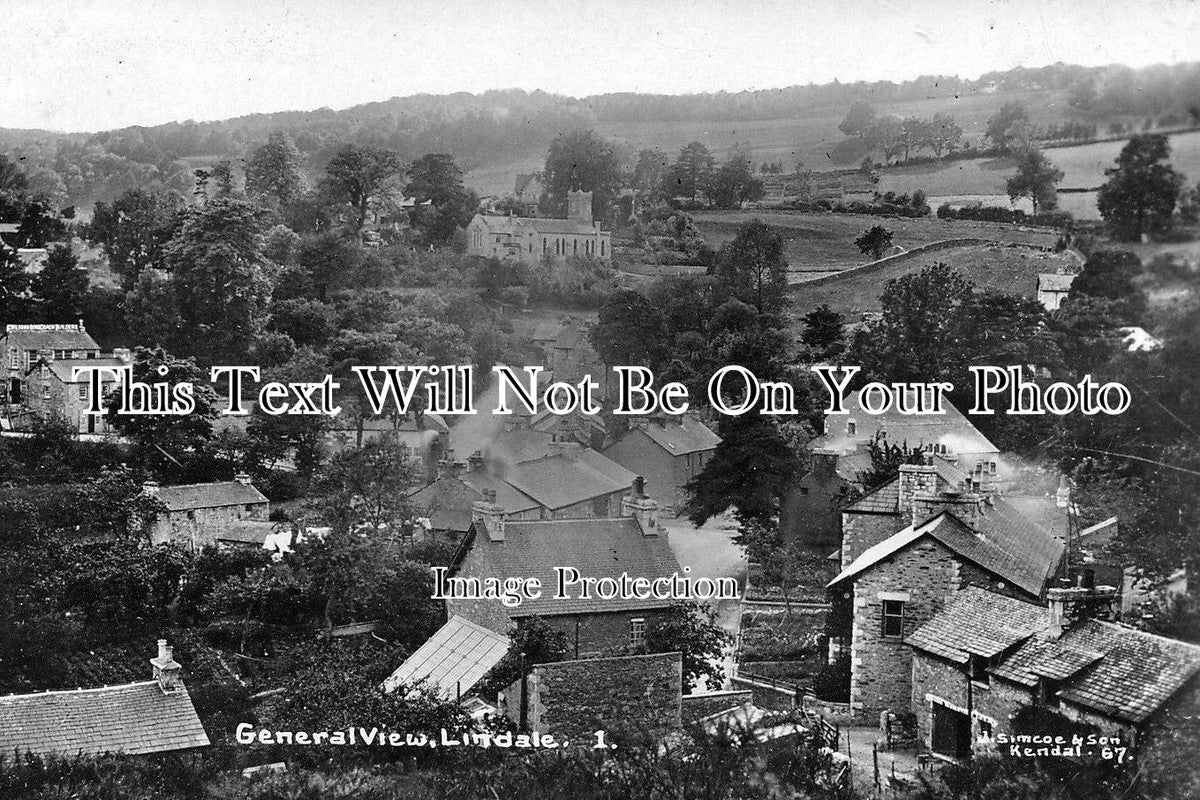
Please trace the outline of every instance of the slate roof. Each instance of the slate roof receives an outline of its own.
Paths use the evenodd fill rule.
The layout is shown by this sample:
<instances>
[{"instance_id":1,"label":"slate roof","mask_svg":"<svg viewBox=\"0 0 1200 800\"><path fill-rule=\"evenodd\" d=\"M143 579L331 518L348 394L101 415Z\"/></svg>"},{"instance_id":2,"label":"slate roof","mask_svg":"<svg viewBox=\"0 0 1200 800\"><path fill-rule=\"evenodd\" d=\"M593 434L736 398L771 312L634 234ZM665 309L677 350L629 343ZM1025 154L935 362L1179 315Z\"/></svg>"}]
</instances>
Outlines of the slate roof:
<instances>
[{"instance_id":1,"label":"slate roof","mask_svg":"<svg viewBox=\"0 0 1200 800\"><path fill-rule=\"evenodd\" d=\"M456 615L437 631L383 682L384 692L392 692L402 683L411 685L420 682L451 700L465 695L506 655L510 643L507 637Z\"/></svg>"},{"instance_id":2,"label":"slate roof","mask_svg":"<svg viewBox=\"0 0 1200 800\"><path fill-rule=\"evenodd\" d=\"M696 418L685 415L666 420L661 425L655 420L639 428L654 442L672 455L681 455L712 450L720 443L721 438Z\"/></svg>"},{"instance_id":3,"label":"slate roof","mask_svg":"<svg viewBox=\"0 0 1200 800\"><path fill-rule=\"evenodd\" d=\"M621 611L668 607L672 601L653 599L581 599L574 597L554 600L557 567L575 567L583 577L618 578L625 572L632 578L667 577L681 570L665 535L646 536L635 517L538 521L524 522L506 520L504 542L492 542L482 529L473 528L460 553L460 562L470 548L477 551L483 572L477 577L534 577L541 581L544 593L540 599L523 601L520 606L504 610L509 616L552 615Z\"/></svg>"},{"instance_id":4,"label":"slate roof","mask_svg":"<svg viewBox=\"0 0 1200 800\"><path fill-rule=\"evenodd\" d=\"M627 489L637 475L596 451L576 445L566 448L566 453L506 466L503 480L548 509L555 510L580 502Z\"/></svg>"},{"instance_id":5,"label":"slate roof","mask_svg":"<svg viewBox=\"0 0 1200 800\"><path fill-rule=\"evenodd\" d=\"M999 453L998 449L959 411L948 400L944 404L946 413L942 415L903 415L893 408L883 414L871 415L861 408L858 393L852 393L846 404L848 415L825 415L827 433L812 441L812 449L824 449L845 453L853 452L860 444L872 441L881 430L885 432L887 442L916 449L931 444L945 445L952 453ZM852 419L856 422L856 433L852 436L846 433L847 422Z\"/></svg>"},{"instance_id":6,"label":"slate roof","mask_svg":"<svg viewBox=\"0 0 1200 800\"><path fill-rule=\"evenodd\" d=\"M851 512L874 513L899 513L899 478L897 477L878 487L849 505L843 510Z\"/></svg>"},{"instance_id":7,"label":"slate roof","mask_svg":"<svg viewBox=\"0 0 1200 800\"><path fill-rule=\"evenodd\" d=\"M264 546L267 541L279 531L280 524L262 520L238 520L222 529L215 537L217 541L238 544Z\"/></svg>"},{"instance_id":8,"label":"slate roof","mask_svg":"<svg viewBox=\"0 0 1200 800\"><path fill-rule=\"evenodd\" d=\"M106 367L118 367L125 366L126 362L113 358L97 358L93 359L78 359L48 360L47 364L52 373L63 383L86 383L89 379L81 377L77 381L72 379L72 369L77 366ZM104 375L106 381L112 381L112 375Z\"/></svg>"},{"instance_id":9,"label":"slate roof","mask_svg":"<svg viewBox=\"0 0 1200 800\"><path fill-rule=\"evenodd\" d=\"M943 610L907 637L906 644L959 663L966 663L969 655L991 658L1045 628L1048 620L1047 608L974 587L967 587L956 594Z\"/></svg>"},{"instance_id":10,"label":"slate roof","mask_svg":"<svg viewBox=\"0 0 1200 800\"><path fill-rule=\"evenodd\" d=\"M1045 607L1024 603L976 588L961 590L944 610L907 638L908 645L963 663L968 653L1000 659L989 671L996 676L1034 689L1040 676L1062 683L1057 694L1063 699L1113 718L1137 724L1147 720L1200 671L1200 646L1162 637L1115 623L1091 619L1072 624L1056 639L1046 638L1043 633L1049 625L1049 611Z\"/></svg>"},{"instance_id":11,"label":"slate roof","mask_svg":"<svg viewBox=\"0 0 1200 800\"><path fill-rule=\"evenodd\" d=\"M41 328L26 328L11 325L6 327L6 333L10 347L17 347L22 350L66 350L99 351L100 347L86 331L72 325L48 326Z\"/></svg>"},{"instance_id":12,"label":"slate roof","mask_svg":"<svg viewBox=\"0 0 1200 800\"><path fill-rule=\"evenodd\" d=\"M990 503L984 503L976 532L950 513L944 512L916 526L911 525L866 550L840 573L829 585L851 578L874 566L885 558L907 547L925 536L932 537L957 554L1036 597L1040 596L1048 576L1057 566L1065 545L1045 529L1022 516L1002 498L996 498Z\"/></svg>"},{"instance_id":13,"label":"slate roof","mask_svg":"<svg viewBox=\"0 0 1200 800\"><path fill-rule=\"evenodd\" d=\"M204 747L210 743L186 689L166 694L155 680L118 686L0 697L0 752L11 754L14 750L42 754L98 754L108 752L140 754Z\"/></svg>"},{"instance_id":14,"label":"slate roof","mask_svg":"<svg viewBox=\"0 0 1200 800\"><path fill-rule=\"evenodd\" d=\"M1064 292L1069 291L1076 275L1070 274L1046 273L1039 273L1037 287L1039 291L1049 291Z\"/></svg>"},{"instance_id":15,"label":"slate roof","mask_svg":"<svg viewBox=\"0 0 1200 800\"><path fill-rule=\"evenodd\" d=\"M218 482L158 487L155 496L166 506L168 511L175 511L249 504L267 503L268 499L252 485L243 484L237 481Z\"/></svg>"}]
</instances>

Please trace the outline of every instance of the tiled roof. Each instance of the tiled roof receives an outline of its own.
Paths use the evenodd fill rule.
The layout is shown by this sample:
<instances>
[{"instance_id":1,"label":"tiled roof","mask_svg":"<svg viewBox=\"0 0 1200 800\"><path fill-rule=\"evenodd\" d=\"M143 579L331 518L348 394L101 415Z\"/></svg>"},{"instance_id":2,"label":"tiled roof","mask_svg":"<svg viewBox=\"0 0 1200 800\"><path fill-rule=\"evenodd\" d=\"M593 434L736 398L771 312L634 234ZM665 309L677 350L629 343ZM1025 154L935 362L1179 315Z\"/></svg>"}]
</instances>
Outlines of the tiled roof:
<instances>
[{"instance_id":1,"label":"tiled roof","mask_svg":"<svg viewBox=\"0 0 1200 800\"><path fill-rule=\"evenodd\" d=\"M465 531L470 527L471 505L482 498L483 489L491 489L497 492L497 501L508 513L517 513L539 508L538 503L500 479L491 475L484 468L467 472L457 477L445 477L412 493L409 497L414 507L431 517L436 529L445 530Z\"/></svg>"},{"instance_id":2,"label":"tiled roof","mask_svg":"<svg viewBox=\"0 0 1200 800\"><path fill-rule=\"evenodd\" d=\"M885 433L887 442L916 449L932 444L944 445L952 453L998 453L998 449L960 412L948 400L944 405L946 413L942 415L902 415L894 408L878 415L867 414L859 404L859 394L851 394L846 404L848 415L826 415L825 419L828 432L812 441L812 448L846 453L854 451L860 444L872 441L881 430ZM847 424L852 418L856 424L856 433L852 436L846 432Z\"/></svg>"},{"instance_id":3,"label":"tiled roof","mask_svg":"<svg viewBox=\"0 0 1200 800\"><path fill-rule=\"evenodd\" d=\"M846 480L853 481L859 480L861 475L871 472L875 467L869 451L859 449L849 453L839 455L836 460L836 473Z\"/></svg>"},{"instance_id":4,"label":"tiled roof","mask_svg":"<svg viewBox=\"0 0 1200 800\"><path fill-rule=\"evenodd\" d=\"M520 222L525 226L532 229L538 234L570 234L581 235L600 234L600 228L587 223L563 219L537 218L520 218Z\"/></svg>"},{"instance_id":5,"label":"tiled roof","mask_svg":"<svg viewBox=\"0 0 1200 800\"><path fill-rule=\"evenodd\" d=\"M66 350L99 351L99 346L87 332L72 325L63 325L25 328L11 325L6 327L8 346L22 350Z\"/></svg>"},{"instance_id":6,"label":"tiled roof","mask_svg":"<svg viewBox=\"0 0 1200 800\"><path fill-rule=\"evenodd\" d=\"M253 486L234 481L158 487L155 496L171 511L221 507L234 505L268 503L267 498Z\"/></svg>"},{"instance_id":7,"label":"tiled roof","mask_svg":"<svg viewBox=\"0 0 1200 800\"><path fill-rule=\"evenodd\" d=\"M411 685L420 682L451 700L467 694L505 655L509 646L509 638L456 615L436 632L384 681L383 687L386 692L392 692L402 683Z\"/></svg>"},{"instance_id":8,"label":"tiled roof","mask_svg":"<svg viewBox=\"0 0 1200 800\"><path fill-rule=\"evenodd\" d=\"M48 366L52 373L63 383L85 383L91 379L80 377L77 381L72 379L72 368L77 367L117 367L124 366L125 362L115 358L97 358L95 359L78 359L48 360ZM105 375L106 382L112 380L112 375Z\"/></svg>"},{"instance_id":9,"label":"tiled roof","mask_svg":"<svg viewBox=\"0 0 1200 800\"><path fill-rule=\"evenodd\" d=\"M1038 276L1038 291L1069 291L1076 276L1072 274L1040 273Z\"/></svg>"},{"instance_id":10,"label":"tiled roof","mask_svg":"<svg viewBox=\"0 0 1200 800\"><path fill-rule=\"evenodd\" d=\"M143 754L207 746L209 741L186 689L164 694L156 680L120 686L0 697L0 752L11 754L14 750L42 754L98 754L108 752Z\"/></svg>"},{"instance_id":11,"label":"tiled roof","mask_svg":"<svg viewBox=\"0 0 1200 800\"><path fill-rule=\"evenodd\" d=\"M956 593L943 610L907 637L906 644L959 663L966 663L969 654L991 658L1045 628L1048 616L1046 608L975 587L968 587Z\"/></svg>"},{"instance_id":12,"label":"tiled roof","mask_svg":"<svg viewBox=\"0 0 1200 800\"><path fill-rule=\"evenodd\" d=\"M540 599L524 601L519 607L505 610L512 616L575 614L668 607L671 600L578 598L554 599L557 567L575 567L583 577L618 578L625 572L632 578L667 577L681 570L665 535L646 536L637 520L631 517L608 519L559 520L530 522L506 521L504 542L494 542L477 526L469 536L467 547L480 550L481 560L492 577L534 577L541 581L544 593Z\"/></svg>"},{"instance_id":13,"label":"tiled roof","mask_svg":"<svg viewBox=\"0 0 1200 800\"><path fill-rule=\"evenodd\" d=\"M673 455L680 455L697 452L714 450L722 439L696 418L685 415L665 420L661 425L656 419L641 428L651 440Z\"/></svg>"},{"instance_id":14,"label":"tiled roof","mask_svg":"<svg viewBox=\"0 0 1200 800\"><path fill-rule=\"evenodd\" d=\"M848 506L843 510L851 512L874 513L899 513L899 478L897 477L878 487Z\"/></svg>"},{"instance_id":15,"label":"tiled roof","mask_svg":"<svg viewBox=\"0 0 1200 800\"><path fill-rule=\"evenodd\" d=\"M218 542L263 546L280 529L280 524L261 520L239 520L221 528L215 537Z\"/></svg>"},{"instance_id":16,"label":"tiled roof","mask_svg":"<svg viewBox=\"0 0 1200 800\"><path fill-rule=\"evenodd\" d=\"M631 487L635 474L594 450L577 446L563 454L507 466L504 475L504 480L545 507L554 510Z\"/></svg>"},{"instance_id":17,"label":"tiled roof","mask_svg":"<svg viewBox=\"0 0 1200 800\"><path fill-rule=\"evenodd\" d=\"M515 463L543 458L550 454L553 449L553 434L545 431L522 428L497 433L486 443L483 455L509 463Z\"/></svg>"},{"instance_id":18,"label":"tiled roof","mask_svg":"<svg viewBox=\"0 0 1200 800\"><path fill-rule=\"evenodd\" d=\"M1050 572L1057 567L1064 545L1047 531L1021 516L1002 499L998 498L991 504L984 504L978 523L978 531L974 531L950 513L941 513L917 526L910 526L866 550L837 576L830 585L860 574L888 556L929 535L964 558L1017 586L1035 597L1040 595Z\"/></svg>"}]
</instances>

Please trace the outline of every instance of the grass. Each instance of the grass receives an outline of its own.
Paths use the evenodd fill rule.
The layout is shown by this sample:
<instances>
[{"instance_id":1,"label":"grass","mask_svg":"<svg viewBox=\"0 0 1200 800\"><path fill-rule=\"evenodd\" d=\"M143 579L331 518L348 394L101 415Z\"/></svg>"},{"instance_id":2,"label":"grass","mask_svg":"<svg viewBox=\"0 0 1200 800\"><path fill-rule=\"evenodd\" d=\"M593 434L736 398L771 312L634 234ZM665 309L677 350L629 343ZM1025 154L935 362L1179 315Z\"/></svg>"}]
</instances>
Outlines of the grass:
<instances>
[{"instance_id":1,"label":"grass","mask_svg":"<svg viewBox=\"0 0 1200 800\"><path fill-rule=\"evenodd\" d=\"M883 218L864 215L754 211L704 212L693 215L710 246L716 248L736 235L737 227L755 217L780 230L785 240L785 254L794 278L801 278L804 272L827 273L866 263L870 259L859 251L853 242L864 230L878 224L892 231L895 244L907 249L945 239L965 237L993 239L998 241L1045 245L1053 245L1057 235L1041 230L1023 230L1015 226L1002 224L929 218Z\"/></svg>"}]
</instances>

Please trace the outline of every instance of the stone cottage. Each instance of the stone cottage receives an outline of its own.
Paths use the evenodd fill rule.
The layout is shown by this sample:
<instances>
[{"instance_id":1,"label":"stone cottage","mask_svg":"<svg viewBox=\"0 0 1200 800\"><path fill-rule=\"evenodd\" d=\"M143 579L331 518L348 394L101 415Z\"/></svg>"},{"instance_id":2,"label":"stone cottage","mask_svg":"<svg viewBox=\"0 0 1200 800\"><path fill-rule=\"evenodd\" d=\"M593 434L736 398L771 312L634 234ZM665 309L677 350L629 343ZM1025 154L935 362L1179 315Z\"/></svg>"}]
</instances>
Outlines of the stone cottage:
<instances>
[{"instance_id":1,"label":"stone cottage","mask_svg":"<svg viewBox=\"0 0 1200 800\"><path fill-rule=\"evenodd\" d=\"M41 357L47 360L92 359L100 357L100 347L88 333L81 319L77 324L8 324L0 336L0 352L5 353L4 368L5 379L0 387L0 403L18 404L24 402L25 393L25 376Z\"/></svg>"},{"instance_id":2,"label":"stone cottage","mask_svg":"<svg viewBox=\"0 0 1200 800\"><path fill-rule=\"evenodd\" d=\"M73 374L76 367L103 367L118 368L127 366L133 361L129 349L116 349L111 358L57 359L50 356L49 351L44 351L24 375L24 406L39 418L61 420L78 434L107 434L112 431L105 416L86 413L92 401L91 390L91 378L85 375L76 378ZM101 399L118 388L119 383L111 373L101 373Z\"/></svg>"},{"instance_id":3,"label":"stone cottage","mask_svg":"<svg viewBox=\"0 0 1200 800\"><path fill-rule=\"evenodd\" d=\"M686 487L703 469L713 456L721 438L692 414L678 415L662 415L632 420L628 430L602 451L606 456L627 469L646 478L649 495L665 509L680 510L688 500Z\"/></svg>"},{"instance_id":4,"label":"stone cottage","mask_svg":"<svg viewBox=\"0 0 1200 800\"><path fill-rule=\"evenodd\" d=\"M170 486L160 486L154 482L143 483L143 493L157 499L164 507L147 526L147 533L152 545L170 542L197 550L223 539L226 532L246 521L266 522L269 518L269 501L251 482L249 475L239 472L232 481Z\"/></svg>"}]
</instances>

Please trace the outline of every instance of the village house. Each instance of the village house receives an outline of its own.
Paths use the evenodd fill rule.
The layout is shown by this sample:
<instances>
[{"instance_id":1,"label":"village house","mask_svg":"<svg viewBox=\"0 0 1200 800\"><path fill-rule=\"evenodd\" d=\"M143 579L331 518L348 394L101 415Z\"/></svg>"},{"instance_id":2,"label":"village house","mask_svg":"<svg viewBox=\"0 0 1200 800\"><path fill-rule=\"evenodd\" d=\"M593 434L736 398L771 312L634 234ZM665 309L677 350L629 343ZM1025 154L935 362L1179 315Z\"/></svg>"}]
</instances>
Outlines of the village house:
<instances>
[{"instance_id":1,"label":"village house","mask_svg":"<svg viewBox=\"0 0 1200 800\"><path fill-rule=\"evenodd\" d=\"M567 636L575 658L628 652L644 645L647 630L666 616L673 601L669 599L645 598L554 597L558 567L574 567L582 578L620 578L623 572L631 577L660 578L683 573L668 543L667 532L659 524L657 503L643 494L641 481L635 481L621 508L621 516L592 519L530 521L512 520L490 492L472 508L473 522L453 561L451 572L455 577L484 579L537 578L546 589L540 597L510 608L497 600L447 599L447 616L457 615L504 635L522 620L536 615Z\"/></svg>"},{"instance_id":2,"label":"village house","mask_svg":"<svg viewBox=\"0 0 1200 800\"><path fill-rule=\"evenodd\" d=\"M270 512L268 499L252 485L249 475L239 472L232 481L169 486L160 486L152 480L143 484L143 493L158 500L163 506L147 524L146 533L152 544L172 543L198 550L229 536L227 532L246 521L268 522Z\"/></svg>"},{"instance_id":3,"label":"village house","mask_svg":"<svg viewBox=\"0 0 1200 800\"><path fill-rule=\"evenodd\" d=\"M1019 733L1023 720L1051 713L1102 736L1118 736L1138 753L1138 761L1173 737L1200 734L1200 694L1196 678L1200 671L1200 648L1109 621L1116 598L1115 587L1094 585L1087 573L1082 572L1076 586L1048 589L1048 607L973 587L961 591L936 615L908 635L906 642L913 649L911 701L921 744L938 756L957 758L994 745L997 734ZM1026 720L1024 732L1039 733Z\"/></svg>"},{"instance_id":4,"label":"village house","mask_svg":"<svg viewBox=\"0 0 1200 800\"><path fill-rule=\"evenodd\" d=\"M990 470L1004 471L999 450L960 412L947 400L944 415L904 415L894 407L878 415L867 414L862 408L858 393L853 393L847 403L847 415L825 415L823 434L812 441L811 448L816 457L810 471L793 482L785 494L780 512L780 530L786 540L799 542L819 550L837 546L841 538L837 509L843 504L850 489L862 489L862 476L871 472L873 468L869 447L873 443L935 454L941 461L970 470L976 462L986 464Z\"/></svg>"},{"instance_id":5,"label":"village house","mask_svg":"<svg viewBox=\"0 0 1200 800\"><path fill-rule=\"evenodd\" d=\"M477 214L467 226L469 255L510 259L527 264L538 264L544 259L560 261L573 257L588 257L610 262L612 256L611 233L601 230L600 223L593 218L591 192L573 191L568 194L568 215L566 219L555 219Z\"/></svg>"},{"instance_id":6,"label":"village house","mask_svg":"<svg viewBox=\"0 0 1200 800\"><path fill-rule=\"evenodd\" d=\"M982 468L960 479L961 472L947 464L902 465L898 476L845 510L840 572L827 586L832 607L828 626L830 663L849 657L849 700L851 709L863 719L876 719L881 712L906 710L911 692L911 652L904 639L937 614L956 593L971 585L1030 602L1038 602L1059 570L1066 547L1051 518L1066 515L1053 498L1010 499L999 494Z\"/></svg>"},{"instance_id":7,"label":"village house","mask_svg":"<svg viewBox=\"0 0 1200 800\"><path fill-rule=\"evenodd\" d=\"M0 388L0 403L22 404L25 397L25 377L33 365L41 358L48 360L85 359L99 358L101 353L100 347L88 333L81 319L77 324L8 324L0 336L0 352L6 352L5 364L6 378Z\"/></svg>"},{"instance_id":8,"label":"village house","mask_svg":"<svg viewBox=\"0 0 1200 800\"><path fill-rule=\"evenodd\" d=\"M45 350L24 375L24 406L34 415L44 420L53 419L65 422L75 433L105 435L112 432L106 416L87 413L92 401L90 376L74 377L73 372L76 367L123 367L132 364L132 353L127 349L115 349L111 358L55 359ZM101 373L101 400L121 385L113 374Z\"/></svg>"},{"instance_id":9,"label":"village house","mask_svg":"<svg viewBox=\"0 0 1200 800\"><path fill-rule=\"evenodd\" d=\"M181 666L173 659L173 650L165 640L159 640L157 656L151 660L152 680L120 685L0 697L0 753L67 757L113 753L136 755L185 750L209 746L210 742L181 677Z\"/></svg>"},{"instance_id":10,"label":"village house","mask_svg":"<svg viewBox=\"0 0 1200 800\"><path fill-rule=\"evenodd\" d=\"M693 414L632 418L628 430L603 450L604 455L629 470L646 478L649 495L663 508L678 512L688 501L687 486L712 458L721 439Z\"/></svg>"},{"instance_id":11,"label":"village house","mask_svg":"<svg viewBox=\"0 0 1200 800\"><path fill-rule=\"evenodd\" d=\"M1076 276L1072 274L1050 273L1040 273L1038 276L1036 294L1037 299L1047 311L1057 311L1069 294L1071 286Z\"/></svg>"}]
</instances>

